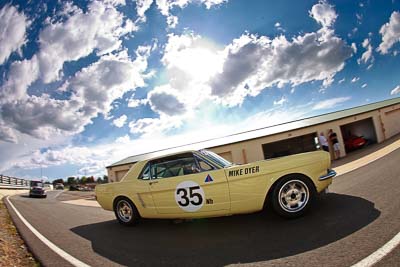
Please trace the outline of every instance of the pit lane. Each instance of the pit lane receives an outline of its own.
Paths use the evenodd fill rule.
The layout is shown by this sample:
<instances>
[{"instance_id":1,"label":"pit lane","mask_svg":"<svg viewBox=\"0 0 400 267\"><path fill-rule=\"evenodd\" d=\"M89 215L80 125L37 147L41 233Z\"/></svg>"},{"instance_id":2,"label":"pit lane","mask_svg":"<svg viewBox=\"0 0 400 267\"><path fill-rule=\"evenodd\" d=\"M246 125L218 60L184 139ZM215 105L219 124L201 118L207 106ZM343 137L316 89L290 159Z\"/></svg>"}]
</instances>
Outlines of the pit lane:
<instances>
[{"instance_id":1,"label":"pit lane","mask_svg":"<svg viewBox=\"0 0 400 267\"><path fill-rule=\"evenodd\" d=\"M49 192L47 199L32 199L22 196L14 196L10 200L30 223L53 243L78 259L92 266L178 265L189 266L203 265L218 266L232 264L244 264L282 266L316 265L333 266L350 266L374 252L400 231L400 167L398 163L400 156L400 150L396 150L384 157L356 170L337 177L330 189L331 193L321 199L306 216L296 220L283 220L270 211L255 214L198 220L177 224L164 220L143 220L138 227L130 228L122 227L115 221L113 213L104 211L100 208L71 205L60 202L56 197L57 192ZM69 263L50 252L17 220L17 226L40 261L45 265L69 266ZM389 266L399 258L397 248L378 264Z\"/></svg>"}]
</instances>

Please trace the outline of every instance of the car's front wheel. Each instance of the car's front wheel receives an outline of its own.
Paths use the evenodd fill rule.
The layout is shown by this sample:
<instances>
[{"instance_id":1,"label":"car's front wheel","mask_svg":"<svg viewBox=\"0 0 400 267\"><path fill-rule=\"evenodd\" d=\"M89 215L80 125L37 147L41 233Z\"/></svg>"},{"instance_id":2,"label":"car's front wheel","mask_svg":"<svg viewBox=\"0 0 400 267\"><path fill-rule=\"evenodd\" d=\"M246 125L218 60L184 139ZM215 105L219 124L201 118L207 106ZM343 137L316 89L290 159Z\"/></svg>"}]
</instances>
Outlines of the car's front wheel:
<instances>
[{"instance_id":1,"label":"car's front wheel","mask_svg":"<svg viewBox=\"0 0 400 267\"><path fill-rule=\"evenodd\" d=\"M114 209L115 215L119 223L126 226L132 226L136 224L140 220L140 216L134 204L128 199L124 197L116 200L114 207Z\"/></svg>"},{"instance_id":2,"label":"car's front wheel","mask_svg":"<svg viewBox=\"0 0 400 267\"><path fill-rule=\"evenodd\" d=\"M294 174L285 177L278 181L272 193L272 205L275 212L281 216L288 218L294 218L302 216L309 208L312 204L316 195L316 191L314 186L311 181L307 178L301 175Z\"/></svg>"}]
</instances>

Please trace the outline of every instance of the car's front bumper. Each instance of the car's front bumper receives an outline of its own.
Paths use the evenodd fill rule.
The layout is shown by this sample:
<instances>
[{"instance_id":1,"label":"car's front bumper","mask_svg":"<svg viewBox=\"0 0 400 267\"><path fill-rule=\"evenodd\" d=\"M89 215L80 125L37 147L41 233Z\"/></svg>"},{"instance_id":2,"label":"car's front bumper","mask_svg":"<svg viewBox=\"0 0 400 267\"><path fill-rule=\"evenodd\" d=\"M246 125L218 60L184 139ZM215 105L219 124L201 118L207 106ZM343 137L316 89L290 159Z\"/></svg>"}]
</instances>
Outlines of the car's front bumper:
<instances>
[{"instance_id":1,"label":"car's front bumper","mask_svg":"<svg viewBox=\"0 0 400 267\"><path fill-rule=\"evenodd\" d=\"M319 177L319 181L322 181L332 178L338 174L334 171L335 170L329 169L326 175L323 175Z\"/></svg>"},{"instance_id":2,"label":"car's front bumper","mask_svg":"<svg viewBox=\"0 0 400 267\"><path fill-rule=\"evenodd\" d=\"M31 196L46 196L46 192L44 191L30 191L29 194Z\"/></svg>"}]
</instances>

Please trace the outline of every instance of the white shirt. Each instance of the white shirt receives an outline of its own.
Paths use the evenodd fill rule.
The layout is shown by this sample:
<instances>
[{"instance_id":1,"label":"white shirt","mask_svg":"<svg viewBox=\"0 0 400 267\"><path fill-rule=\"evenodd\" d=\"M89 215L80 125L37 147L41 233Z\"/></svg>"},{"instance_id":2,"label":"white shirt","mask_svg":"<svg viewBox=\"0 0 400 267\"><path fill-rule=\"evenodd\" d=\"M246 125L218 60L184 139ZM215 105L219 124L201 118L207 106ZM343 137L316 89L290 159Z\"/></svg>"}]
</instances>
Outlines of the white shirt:
<instances>
[{"instance_id":1,"label":"white shirt","mask_svg":"<svg viewBox=\"0 0 400 267\"><path fill-rule=\"evenodd\" d=\"M325 136L320 135L319 137L319 141L322 146L329 146L327 140Z\"/></svg>"}]
</instances>

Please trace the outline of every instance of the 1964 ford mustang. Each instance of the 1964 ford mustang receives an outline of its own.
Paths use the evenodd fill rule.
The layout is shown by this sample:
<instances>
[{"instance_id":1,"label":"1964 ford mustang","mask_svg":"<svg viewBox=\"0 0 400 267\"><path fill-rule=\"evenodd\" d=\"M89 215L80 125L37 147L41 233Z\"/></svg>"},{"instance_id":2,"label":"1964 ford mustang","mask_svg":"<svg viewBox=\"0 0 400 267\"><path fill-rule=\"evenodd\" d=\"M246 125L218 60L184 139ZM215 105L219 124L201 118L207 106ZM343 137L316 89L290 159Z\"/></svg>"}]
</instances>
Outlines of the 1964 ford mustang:
<instances>
[{"instance_id":1,"label":"1964 ford mustang","mask_svg":"<svg viewBox=\"0 0 400 267\"><path fill-rule=\"evenodd\" d=\"M330 156L327 152L319 151L305 153L269 160L265 160L242 165L236 165L229 162L215 153L205 150L184 152L137 162L119 182L96 186L96 199L104 209L114 211L117 219L122 225L134 225L142 218L202 218L254 212L261 210L267 204L272 206L275 212L284 217L291 218L303 215L312 204L317 194L327 189L336 173L330 169Z\"/></svg>"}]
</instances>

